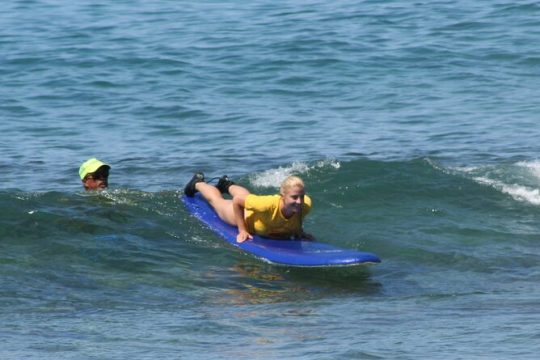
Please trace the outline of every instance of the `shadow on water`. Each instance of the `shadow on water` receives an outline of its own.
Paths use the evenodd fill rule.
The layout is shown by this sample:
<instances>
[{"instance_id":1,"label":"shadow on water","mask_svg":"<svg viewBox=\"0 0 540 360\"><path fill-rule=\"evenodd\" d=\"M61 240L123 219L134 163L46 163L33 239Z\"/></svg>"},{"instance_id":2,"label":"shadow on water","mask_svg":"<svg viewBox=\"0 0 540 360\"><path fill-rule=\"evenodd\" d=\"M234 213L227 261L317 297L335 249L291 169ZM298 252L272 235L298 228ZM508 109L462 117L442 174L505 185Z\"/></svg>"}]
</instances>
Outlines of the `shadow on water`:
<instances>
[{"instance_id":1,"label":"shadow on water","mask_svg":"<svg viewBox=\"0 0 540 360\"><path fill-rule=\"evenodd\" d=\"M217 301L221 303L244 304L261 304L317 300L342 296L373 296L382 293L382 284L372 279L369 270L365 267L304 268L287 267L249 261L243 261L235 264L227 270L231 281L228 288L224 289L225 294Z\"/></svg>"}]
</instances>

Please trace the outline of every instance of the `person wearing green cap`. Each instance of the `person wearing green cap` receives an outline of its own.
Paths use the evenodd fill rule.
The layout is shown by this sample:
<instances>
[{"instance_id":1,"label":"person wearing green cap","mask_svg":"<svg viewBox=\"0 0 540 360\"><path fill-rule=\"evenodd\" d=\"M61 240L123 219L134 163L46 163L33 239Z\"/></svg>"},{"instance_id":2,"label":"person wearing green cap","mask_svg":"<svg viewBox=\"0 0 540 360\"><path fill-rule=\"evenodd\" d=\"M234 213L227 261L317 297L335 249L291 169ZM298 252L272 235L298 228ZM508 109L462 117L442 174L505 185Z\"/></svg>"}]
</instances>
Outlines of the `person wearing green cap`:
<instances>
[{"instance_id":1,"label":"person wearing green cap","mask_svg":"<svg viewBox=\"0 0 540 360\"><path fill-rule=\"evenodd\" d=\"M91 190L104 189L108 187L108 181L109 171L111 166L95 158L91 158L83 163L80 167L79 172L80 177L85 190Z\"/></svg>"}]
</instances>

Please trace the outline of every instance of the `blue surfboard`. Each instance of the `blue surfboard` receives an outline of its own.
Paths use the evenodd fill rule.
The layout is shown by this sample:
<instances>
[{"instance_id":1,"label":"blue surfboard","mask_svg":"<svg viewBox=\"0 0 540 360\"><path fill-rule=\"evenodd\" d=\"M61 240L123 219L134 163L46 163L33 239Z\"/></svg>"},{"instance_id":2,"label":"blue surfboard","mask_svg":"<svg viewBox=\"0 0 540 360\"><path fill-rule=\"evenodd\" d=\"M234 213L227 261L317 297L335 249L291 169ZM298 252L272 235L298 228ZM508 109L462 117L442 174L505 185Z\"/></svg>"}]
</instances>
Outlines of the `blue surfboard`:
<instances>
[{"instance_id":1,"label":"blue surfboard","mask_svg":"<svg viewBox=\"0 0 540 360\"><path fill-rule=\"evenodd\" d=\"M192 214L210 229L234 246L266 262L281 265L301 267L321 267L338 266L369 265L382 262L375 254L345 249L316 241L302 240L276 240L255 236L250 240L240 243L236 243L237 228L222 221L200 193L196 193L194 197L181 196L182 200L188 210Z\"/></svg>"}]
</instances>

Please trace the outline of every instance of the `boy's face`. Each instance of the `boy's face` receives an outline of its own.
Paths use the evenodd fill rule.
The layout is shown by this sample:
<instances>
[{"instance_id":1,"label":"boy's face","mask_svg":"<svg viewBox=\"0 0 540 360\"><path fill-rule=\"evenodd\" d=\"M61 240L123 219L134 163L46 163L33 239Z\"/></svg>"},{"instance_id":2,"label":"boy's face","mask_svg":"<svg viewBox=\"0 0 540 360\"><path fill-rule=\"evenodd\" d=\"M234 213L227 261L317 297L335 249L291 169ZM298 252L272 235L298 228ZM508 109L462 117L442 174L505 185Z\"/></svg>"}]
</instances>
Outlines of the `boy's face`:
<instances>
[{"instance_id":1,"label":"boy's face","mask_svg":"<svg viewBox=\"0 0 540 360\"><path fill-rule=\"evenodd\" d=\"M304 188L300 187L295 187L290 189L282 194L284 208L287 213L296 213L300 211L302 206L304 202L304 198L305 194Z\"/></svg>"}]
</instances>

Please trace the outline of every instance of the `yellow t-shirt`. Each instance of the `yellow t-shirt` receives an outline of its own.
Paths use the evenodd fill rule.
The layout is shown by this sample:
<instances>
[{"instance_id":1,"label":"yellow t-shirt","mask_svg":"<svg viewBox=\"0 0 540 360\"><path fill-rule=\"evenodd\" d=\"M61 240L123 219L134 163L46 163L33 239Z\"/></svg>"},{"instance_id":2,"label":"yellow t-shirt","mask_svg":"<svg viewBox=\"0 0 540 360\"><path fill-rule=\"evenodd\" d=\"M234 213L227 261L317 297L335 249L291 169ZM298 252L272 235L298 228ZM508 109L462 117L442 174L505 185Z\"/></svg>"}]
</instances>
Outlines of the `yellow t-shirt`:
<instances>
[{"instance_id":1,"label":"yellow t-shirt","mask_svg":"<svg viewBox=\"0 0 540 360\"><path fill-rule=\"evenodd\" d=\"M255 195L251 194L246 197L245 204L245 215L247 228L250 233L272 238L287 239L299 235L302 229L302 220L309 212L311 208L311 199L305 195L301 214L296 213L288 219L284 217L281 211L281 195Z\"/></svg>"}]
</instances>

